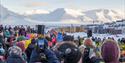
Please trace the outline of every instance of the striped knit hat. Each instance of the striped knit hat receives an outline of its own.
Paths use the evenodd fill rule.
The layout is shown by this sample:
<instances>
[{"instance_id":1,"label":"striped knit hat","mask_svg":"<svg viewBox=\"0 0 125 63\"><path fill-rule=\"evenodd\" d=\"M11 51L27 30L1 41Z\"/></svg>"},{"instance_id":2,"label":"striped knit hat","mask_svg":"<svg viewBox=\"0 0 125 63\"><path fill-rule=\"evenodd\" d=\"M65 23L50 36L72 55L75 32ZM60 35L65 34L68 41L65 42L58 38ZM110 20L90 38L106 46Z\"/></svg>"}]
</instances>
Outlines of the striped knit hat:
<instances>
[{"instance_id":1,"label":"striped knit hat","mask_svg":"<svg viewBox=\"0 0 125 63\"><path fill-rule=\"evenodd\" d=\"M17 46L13 46L8 49L8 50L10 57L12 55L16 55L21 56L22 55L22 51L20 47Z\"/></svg>"}]
</instances>

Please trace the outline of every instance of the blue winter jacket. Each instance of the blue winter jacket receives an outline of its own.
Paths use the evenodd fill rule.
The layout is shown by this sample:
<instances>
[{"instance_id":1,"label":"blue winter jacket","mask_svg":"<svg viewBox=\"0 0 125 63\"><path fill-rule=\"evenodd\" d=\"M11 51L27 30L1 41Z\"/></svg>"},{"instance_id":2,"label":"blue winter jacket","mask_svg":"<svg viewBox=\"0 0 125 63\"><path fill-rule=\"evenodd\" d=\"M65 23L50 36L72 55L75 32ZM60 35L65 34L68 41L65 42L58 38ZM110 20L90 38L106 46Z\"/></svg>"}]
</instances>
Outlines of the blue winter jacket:
<instances>
[{"instance_id":1,"label":"blue winter jacket","mask_svg":"<svg viewBox=\"0 0 125 63\"><path fill-rule=\"evenodd\" d=\"M49 61L46 63L60 63L54 52L48 49L47 48L44 52L44 53L47 57L47 61ZM30 62L28 63L33 63L37 62L39 54L39 53L36 52L36 50L33 50L31 55Z\"/></svg>"}]
</instances>

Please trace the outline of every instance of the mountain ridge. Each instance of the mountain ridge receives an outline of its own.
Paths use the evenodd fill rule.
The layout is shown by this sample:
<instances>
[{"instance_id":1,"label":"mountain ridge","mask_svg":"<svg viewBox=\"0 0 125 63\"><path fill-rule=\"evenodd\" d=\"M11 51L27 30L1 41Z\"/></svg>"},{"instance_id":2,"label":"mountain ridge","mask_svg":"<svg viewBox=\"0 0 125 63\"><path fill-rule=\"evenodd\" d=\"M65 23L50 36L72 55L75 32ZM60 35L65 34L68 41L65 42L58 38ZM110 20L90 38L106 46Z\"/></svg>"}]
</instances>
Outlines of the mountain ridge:
<instances>
[{"instance_id":1,"label":"mountain ridge","mask_svg":"<svg viewBox=\"0 0 125 63\"><path fill-rule=\"evenodd\" d=\"M47 13L43 13L39 14L40 13L35 14L33 13L32 15L32 13L29 15L21 15L13 12L9 10L1 5L0 6L1 10L2 9L0 12L1 12L0 15L0 22L3 24L9 24L7 23L14 24L20 24L18 23L23 24L29 24L27 23L35 24L31 22L33 21L29 21L32 20L34 20L34 23L35 21L38 22L58 22L63 23L61 22L66 22L73 23L71 22L77 23L75 22L79 23L92 22L94 21L97 22L95 21L100 22L105 22L103 23L108 22L110 22L122 19L124 19L122 15L120 15L117 11L113 10L105 9L97 9L84 11L80 11L66 8L59 8Z\"/></svg>"}]
</instances>

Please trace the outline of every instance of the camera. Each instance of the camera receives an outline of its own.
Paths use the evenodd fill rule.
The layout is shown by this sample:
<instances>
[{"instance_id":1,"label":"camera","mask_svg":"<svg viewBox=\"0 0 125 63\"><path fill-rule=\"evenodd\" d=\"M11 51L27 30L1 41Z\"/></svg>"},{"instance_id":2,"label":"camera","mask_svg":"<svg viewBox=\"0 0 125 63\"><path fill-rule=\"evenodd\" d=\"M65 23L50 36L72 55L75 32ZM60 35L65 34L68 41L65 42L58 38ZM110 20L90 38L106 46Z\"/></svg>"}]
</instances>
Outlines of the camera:
<instances>
[{"instance_id":1,"label":"camera","mask_svg":"<svg viewBox=\"0 0 125 63\"><path fill-rule=\"evenodd\" d=\"M37 44L39 49L44 49L45 44L43 39L39 40L38 38L38 43Z\"/></svg>"},{"instance_id":2,"label":"camera","mask_svg":"<svg viewBox=\"0 0 125 63\"><path fill-rule=\"evenodd\" d=\"M38 39L37 42L37 49L36 49L38 54L38 58L39 60L37 61L43 62L47 62L47 58L44 52L46 44L45 46L45 40L43 39Z\"/></svg>"}]
</instances>

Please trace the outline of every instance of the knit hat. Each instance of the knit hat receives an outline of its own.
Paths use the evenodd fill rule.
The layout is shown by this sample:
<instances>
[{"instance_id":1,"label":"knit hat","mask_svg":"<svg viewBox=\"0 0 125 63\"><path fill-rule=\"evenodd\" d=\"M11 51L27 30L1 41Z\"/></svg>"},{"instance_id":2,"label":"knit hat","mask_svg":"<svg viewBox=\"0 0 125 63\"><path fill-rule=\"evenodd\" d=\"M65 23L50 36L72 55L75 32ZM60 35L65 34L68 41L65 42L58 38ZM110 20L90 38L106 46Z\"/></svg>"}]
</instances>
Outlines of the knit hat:
<instances>
[{"instance_id":1,"label":"knit hat","mask_svg":"<svg viewBox=\"0 0 125 63\"><path fill-rule=\"evenodd\" d=\"M116 63L114 62L118 61L120 54L120 50L118 45L117 42L116 42L113 40L107 40L105 41L104 42L102 46L101 51L101 52L103 60L108 63L112 62Z\"/></svg>"},{"instance_id":2,"label":"knit hat","mask_svg":"<svg viewBox=\"0 0 125 63\"><path fill-rule=\"evenodd\" d=\"M22 41L26 39L26 37L24 36L19 36L17 39L17 41Z\"/></svg>"},{"instance_id":3,"label":"knit hat","mask_svg":"<svg viewBox=\"0 0 125 63\"><path fill-rule=\"evenodd\" d=\"M12 55L16 55L21 56L22 55L22 51L21 48L20 48L17 46L13 46L8 49L8 50L10 57Z\"/></svg>"},{"instance_id":4,"label":"knit hat","mask_svg":"<svg viewBox=\"0 0 125 63\"><path fill-rule=\"evenodd\" d=\"M0 48L0 55L4 55L5 54L5 50L2 48Z\"/></svg>"},{"instance_id":5,"label":"knit hat","mask_svg":"<svg viewBox=\"0 0 125 63\"><path fill-rule=\"evenodd\" d=\"M86 38L88 39L85 39L84 44L86 47L90 47L93 46L92 40L90 38Z\"/></svg>"},{"instance_id":6,"label":"knit hat","mask_svg":"<svg viewBox=\"0 0 125 63\"><path fill-rule=\"evenodd\" d=\"M81 53L77 47L73 44L72 45L72 41L71 43L65 43L61 44L59 48L57 49L64 54L64 62L67 63L76 63L80 60L81 56Z\"/></svg>"},{"instance_id":7,"label":"knit hat","mask_svg":"<svg viewBox=\"0 0 125 63\"><path fill-rule=\"evenodd\" d=\"M5 53L5 49L4 51L3 46L1 42L0 44L0 55L4 55Z\"/></svg>"}]
</instances>

